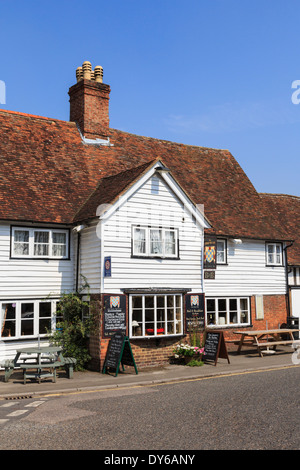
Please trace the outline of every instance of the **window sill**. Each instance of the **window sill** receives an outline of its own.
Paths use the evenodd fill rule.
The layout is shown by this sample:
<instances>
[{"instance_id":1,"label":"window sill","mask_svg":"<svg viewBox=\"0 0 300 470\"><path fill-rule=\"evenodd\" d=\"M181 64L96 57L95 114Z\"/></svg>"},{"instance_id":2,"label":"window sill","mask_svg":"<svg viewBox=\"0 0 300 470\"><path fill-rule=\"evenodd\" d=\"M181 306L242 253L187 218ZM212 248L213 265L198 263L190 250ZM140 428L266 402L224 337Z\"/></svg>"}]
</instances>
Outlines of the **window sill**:
<instances>
[{"instance_id":1,"label":"window sill","mask_svg":"<svg viewBox=\"0 0 300 470\"><path fill-rule=\"evenodd\" d=\"M151 339L156 339L171 338L183 336L185 335L182 333L178 333L176 334L172 334L166 335L162 334L156 335L136 336L130 336L130 340L141 339L146 339L144 340Z\"/></svg>"},{"instance_id":2,"label":"window sill","mask_svg":"<svg viewBox=\"0 0 300 470\"><path fill-rule=\"evenodd\" d=\"M20 256L10 256L10 259L13 260L45 260L50 261L48 260L57 261L70 261L71 258L63 257L64 258L58 257L38 257Z\"/></svg>"},{"instance_id":3,"label":"window sill","mask_svg":"<svg viewBox=\"0 0 300 470\"><path fill-rule=\"evenodd\" d=\"M178 260L181 258L178 256L165 256L157 255L159 256L152 255L154 256L144 255L131 255L131 258L142 259L154 259L171 260Z\"/></svg>"},{"instance_id":4,"label":"window sill","mask_svg":"<svg viewBox=\"0 0 300 470\"><path fill-rule=\"evenodd\" d=\"M248 328L252 326L252 324L250 323L238 323L240 324L222 325L206 325L206 328L211 329L224 329L241 328Z\"/></svg>"}]
</instances>

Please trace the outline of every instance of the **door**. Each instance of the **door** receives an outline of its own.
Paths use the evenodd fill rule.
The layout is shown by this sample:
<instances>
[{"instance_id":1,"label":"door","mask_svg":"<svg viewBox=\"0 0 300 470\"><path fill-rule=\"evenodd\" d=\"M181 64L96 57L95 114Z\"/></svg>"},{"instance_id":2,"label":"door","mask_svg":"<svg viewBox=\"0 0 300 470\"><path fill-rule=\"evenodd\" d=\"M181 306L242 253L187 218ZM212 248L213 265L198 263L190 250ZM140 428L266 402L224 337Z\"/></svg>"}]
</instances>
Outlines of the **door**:
<instances>
[{"instance_id":1,"label":"door","mask_svg":"<svg viewBox=\"0 0 300 470\"><path fill-rule=\"evenodd\" d=\"M300 317L300 286L298 287L291 287L291 315L295 317Z\"/></svg>"}]
</instances>

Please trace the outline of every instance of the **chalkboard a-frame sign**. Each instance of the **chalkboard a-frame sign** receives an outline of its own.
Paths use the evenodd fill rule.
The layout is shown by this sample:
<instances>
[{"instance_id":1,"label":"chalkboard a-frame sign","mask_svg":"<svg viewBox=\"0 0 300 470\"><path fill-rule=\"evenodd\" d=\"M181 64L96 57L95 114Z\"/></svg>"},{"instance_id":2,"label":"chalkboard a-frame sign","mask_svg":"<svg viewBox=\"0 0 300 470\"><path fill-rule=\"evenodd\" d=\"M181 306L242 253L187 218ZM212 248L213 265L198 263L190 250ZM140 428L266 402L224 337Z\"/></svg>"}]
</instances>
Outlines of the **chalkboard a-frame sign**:
<instances>
[{"instance_id":1,"label":"chalkboard a-frame sign","mask_svg":"<svg viewBox=\"0 0 300 470\"><path fill-rule=\"evenodd\" d=\"M122 366L124 372L124 365L129 365L134 367L137 375L138 373L137 368L134 359L128 336L127 338L122 332L116 332L111 338L109 344L102 372L104 374L107 368L115 369L115 376L119 375L118 374L120 365Z\"/></svg>"},{"instance_id":2,"label":"chalkboard a-frame sign","mask_svg":"<svg viewBox=\"0 0 300 470\"><path fill-rule=\"evenodd\" d=\"M228 363L230 363L224 338L223 331L207 331L205 336L204 353L204 361L207 361L211 360L215 362L215 367L217 364L218 358L223 358L228 360Z\"/></svg>"}]
</instances>

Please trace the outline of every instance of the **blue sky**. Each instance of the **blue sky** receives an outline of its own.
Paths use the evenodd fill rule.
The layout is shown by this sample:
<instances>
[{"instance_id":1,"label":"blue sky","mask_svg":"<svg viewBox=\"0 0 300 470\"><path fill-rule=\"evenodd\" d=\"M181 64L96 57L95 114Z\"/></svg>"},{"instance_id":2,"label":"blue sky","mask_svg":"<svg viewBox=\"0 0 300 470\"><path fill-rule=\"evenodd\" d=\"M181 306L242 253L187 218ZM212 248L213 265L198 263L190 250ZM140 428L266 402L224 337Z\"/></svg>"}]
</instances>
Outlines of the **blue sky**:
<instances>
[{"instance_id":1,"label":"blue sky","mask_svg":"<svg viewBox=\"0 0 300 470\"><path fill-rule=\"evenodd\" d=\"M292 103L292 82L300 80L299 35L300 1L296 0L162 0L58 0L0 0L0 35L1 45L0 80L5 83L6 101L0 108L66 120L70 119L68 89L76 82L75 71L85 60L91 61L92 66L101 65L104 69L104 82L111 86L110 105L110 121L111 127L142 135L199 146L229 149L246 173L258 191L284 193L300 196L299 176L300 172L299 146L300 142L300 106Z\"/></svg>"}]
</instances>

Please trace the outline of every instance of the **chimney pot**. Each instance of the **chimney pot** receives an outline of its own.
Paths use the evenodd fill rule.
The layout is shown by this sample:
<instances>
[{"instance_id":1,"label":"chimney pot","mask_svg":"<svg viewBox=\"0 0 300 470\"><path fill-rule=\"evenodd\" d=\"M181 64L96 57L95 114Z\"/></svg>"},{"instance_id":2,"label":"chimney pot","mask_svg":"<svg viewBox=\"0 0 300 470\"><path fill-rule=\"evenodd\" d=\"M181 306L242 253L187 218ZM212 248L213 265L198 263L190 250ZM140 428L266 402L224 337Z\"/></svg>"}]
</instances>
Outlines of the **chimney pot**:
<instances>
[{"instance_id":1,"label":"chimney pot","mask_svg":"<svg viewBox=\"0 0 300 470\"><path fill-rule=\"evenodd\" d=\"M76 70L76 76L77 82L78 82L83 79L83 74L82 67L78 67Z\"/></svg>"},{"instance_id":2,"label":"chimney pot","mask_svg":"<svg viewBox=\"0 0 300 470\"><path fill-rule=\"evenodd\" d=\"M91 75L92 67L90 62L89 61L85 61L82 65L83 74L83 78L86 79L91 80Z\"/></svg>"},{"instance_id":3,"label":"chimney pot","mask_svg":"<svg viewBox=\"0 0 300 470\"><path fill-rule=\"evenodd\" d=\"M95 66L94 72L95 76L95 80L96 82L103 83L103 68L100 66Z\"/></svg>"}]
</instances>

